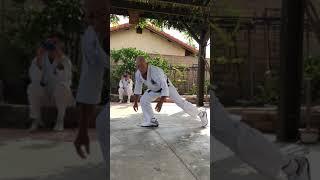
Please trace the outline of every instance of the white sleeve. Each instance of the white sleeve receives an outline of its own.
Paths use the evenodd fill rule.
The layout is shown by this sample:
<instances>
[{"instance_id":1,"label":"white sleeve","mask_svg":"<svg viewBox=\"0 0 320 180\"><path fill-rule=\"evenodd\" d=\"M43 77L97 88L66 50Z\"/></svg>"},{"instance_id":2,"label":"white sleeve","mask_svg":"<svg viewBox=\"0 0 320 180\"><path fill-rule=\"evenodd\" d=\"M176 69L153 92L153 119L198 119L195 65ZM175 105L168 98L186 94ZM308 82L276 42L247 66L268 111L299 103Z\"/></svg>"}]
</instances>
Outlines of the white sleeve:
<instances>
[{"instance_id":1,"label":"white sleeve","mask_svg":"<svg viewBox=\"0 0 320 180\"><path fill-rule=\"evenodd\" d=\"M103 67L108 68L110 68L110 63L109 58L110 60L109 55L106 54L105 50L101 47L99 42L98 42L99 44L98 44L100 51L100 56L99 60L100 60L99 62L101 63Z\"/></svg>"},{"instance_id":2,"label":"white sleeve","mask_svg":"<svg viewBox=\"0 0 320 180\"><path fill-rule=\"evenodd\" d=\"M119 87L122 88L123 88L122 78L119 82Z\"/></svg>"},{"instance_id":3,"label":"white sleeve","mask_svg":"<svg viewBox=\"0 0 320 180\"><path fill-rule=\"evenodd\" d=\"M37 82L35 83L39 82L40 83L42 75L42 71L39 68L39 66L38 68L35 62L36 60L35 58L34 61L33 59L29 68L29 77L32 83L33 82Z\"/></svg>"},{"instance_id":4,"label":"white sleeve","mask_svg":"<svg viewBox=\"0 0 320 180\"><path fill-rule=\"evenodd\" d=\"M69 87L71 86L72 80L72 67L71 63L69 59L65 59L62 63L64 69L62 70L57 69L57 77L56 77L59 82L61 82L65 84Z\"/></svg>"},{"instance_id":5,"label":"white sleeve","mask_svg":"<svg viewBox=\"0 0 320 180\"><path fill-rule=\"evenodd\" d=\"M90 25L85 32L83 38L83 50L85 57L86 60L88 64L94 64L99 63L100 54L99 53L98 48L99 43L98 43L96 34L94 30Z\"/></svg>"},{"instance_id":6,"label":"white sleeve","mask_svg":"<svg viewBox=\"0 0 320 180\"><path fill-rule=\"evenodd\" d=\"M167 83L168 79L164 73L162 69L158 69L157 71L158 79L159 77L160 86L162 90L161 91L161 96L169 96L169 92L168 81Z\"/></svg>"},{"instance_id":7,"label":"white sleeve","mask_svg":"<svg viewBox=\"0 0 320 180\"><path fill-rule=\"evenodd\" d=\"M138 75L138 70L135 75L135 81L134 94L139 95L143 94L142 93L142 87L143 83L139 74Z\"/></svg>"},{"instance_id":8,"label":"white sleeve","mask_svg":"<svg viewBox=\"0 0 320 180\"><path fill-rule=\"evenodd\" d=\"M69 87L72 85L72 64L70 60L68 58L64 63L64 68L66 75L66 80Z\"/></svg>"},{"instance_id":9,"label":"white sleeve","mask_svg":"<svg viewBox=\"0 0 320 180\"><path fill-rule=\"evenodd\" d=\"M133 89L133 82L130 78L129 83L128 85L130 89Z\"/></svg>"},{"instance_id":10,"label":"white sleeve","mask_svg":"<svg viewBox=\"0 0 320 180\"><path fill-rule=\"evenodd\" d=\"M99 64L104 67L106 68L110 68L109 57L105 51L102 47L100 42L99 41L97 34L93 28L92 26L89 26L85 34L84 39L85 40L84 45L85 52L88 59L88 63L91 64Z\"/></svg>"}]
</instances>

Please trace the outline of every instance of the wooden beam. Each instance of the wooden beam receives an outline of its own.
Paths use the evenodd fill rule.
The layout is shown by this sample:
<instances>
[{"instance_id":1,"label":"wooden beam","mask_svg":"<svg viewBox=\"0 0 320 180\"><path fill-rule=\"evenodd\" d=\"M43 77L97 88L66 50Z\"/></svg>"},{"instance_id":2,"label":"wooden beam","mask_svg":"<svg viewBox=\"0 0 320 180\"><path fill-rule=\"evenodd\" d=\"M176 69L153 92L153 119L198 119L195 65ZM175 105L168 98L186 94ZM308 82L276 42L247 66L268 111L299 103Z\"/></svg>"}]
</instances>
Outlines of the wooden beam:
<instances>
[{"instance_id":1,"label":"wooden beam","mask_svg":"<svg viewBox=\"0 0 320 180\"><path fill-rule=\"evenodd\" d=\"M184 17L187 17L195 19L203 19L209 14L209 10L207 7L203 6L197 6L193 5L181 4L159 1L150 1L150 3L147 3L143 1L139 1L125 0L112 0L111 5L111 13L121 10L132 10L141 11L141 13L147 13L165 15Z\"/></svg>"},{"instance_id":2,"label":"wooden beam","mask_svg":"<svg viewBox=\"0 0 320 180\"><path fill-rule=\"evenodd\" d=\"M197 1L193 0L173 0L175 1L171 0L159 0L157 1L162 1L166 2L175 3L187 5L192 5L201 6L205 5L205 2L209 0L195 0Z\"/></svg>"}]
</instances>

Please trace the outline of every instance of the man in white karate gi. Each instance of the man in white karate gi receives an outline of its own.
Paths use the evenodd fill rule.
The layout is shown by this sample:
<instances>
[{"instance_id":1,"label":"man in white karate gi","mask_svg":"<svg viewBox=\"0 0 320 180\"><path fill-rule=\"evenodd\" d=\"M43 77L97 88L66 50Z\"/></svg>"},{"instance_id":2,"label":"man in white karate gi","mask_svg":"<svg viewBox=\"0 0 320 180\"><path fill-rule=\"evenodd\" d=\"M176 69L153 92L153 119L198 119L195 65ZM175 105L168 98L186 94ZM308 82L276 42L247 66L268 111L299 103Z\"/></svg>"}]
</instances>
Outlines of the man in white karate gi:
<instances>
[{"instance_id":1,"label":"man in white karate gi","mask_svg":"<svg viewBox=\"0 0 320 180\"><path fill-rule=\"evenodd\" d=\"M62 46L60 41L58 37L54 36L44 42L38 50L37 55L32 62L29 70L29 74L31 81L27 89L27 92L30 105L30 117L32 120L32 124L29 130L32 131L36 130L39 126L43 125L41 118L41 107L46 106L55 106L57 109L57 120L53 130L62 131L64 128L64 118L67 107L74 105L74 100L70 86L72 81L72 65L70 59L66 57L62 50Z\"/></svg>"},{"instance_id":2,"label":"man in white karate gi","mask_svg":"<svg viewBox=\"0 0 320 180\"><path fill-rule=\"evenodd\" d=\"M138 56L136 59L136 65L137 69L135 76L135 86L134 90L135 98L133 107L136 112L138 109L138 102L140 95L142 95L140 99L141 107L143 112L144 122L140 125L143 127L157 127L159 124L156 118L155 118L153 110L151 106L151 102L160 97L160 101L156 104L156 111L160 112L164 101L168 97L174 101L177 105L190 115L195 118L199 117L201 121L202 126L204 127L208 124L207 115L206 111L200 111L198 108L182 98L178 93L176 89L168 78L165 74L163 70L158 67L148 64L143 56ZM142 85L145 84L149 89L142 94Z\"/></svg>"},{"instance_id":3,"label":"man in white karate gi","mask_svg":"<svg viewBox=\"0 0 320 180\"><path fill-rule=\"evenodd\" d=\"M98 37L97 29L98 23L94 13L89 13L91 14L86 15L86 21L88 25L87 29L86 29L82 38L82 53L83 57L82 62L81 73L79 85L76 99L80 113L79 128L77 136L74 142L75 147L79 156L83 158L86 158L85 152L88 154L90 153L90 142L88 134L88 129L89 121L95 119L95 111L96 105L100 103L101 99L101 95L103 84L103 79L105 71L105 68L109 68L109 59L105 52L101 46ZM96 127L98 138L104 159L104 161L107 161L107 122L109 118L110 113L109 102L108 102L96 119ZM84 146L85 150L84 152L82 148Z\"/></svg>"},{"instance_id":4,"label":"man in white karate gi","mask_svg":"<svg viewBox=\"0 0 320 180\"><path fill-rule=\"evenodd\" d=\"M125 73L127 74L124 74L119 82L119 90L118 88L119 96L119 103L122 103L123 101L123 96L126 95L128 96L127 103L130 103L130 99L133 94L133 83L132 79L131 79L129 74Z\"/></svg>"},{"instance_id":5,"label":"man in white karate gi","mask_svg":"<svg viewBox=\"0 0 320 180\"><path fill-rule=\"evenodd\" d=\"M233 119L226 111L213 92L211 92L211 97L213 97L211 103L213 123L213 136L229 148L242 160L254 168L262 174L272 179L285 180L310 180L310 169L308 159L301 155L288 155L280 151L280 149L264 137L261 133L238 120Z\"/></svg>"}]
</instances>

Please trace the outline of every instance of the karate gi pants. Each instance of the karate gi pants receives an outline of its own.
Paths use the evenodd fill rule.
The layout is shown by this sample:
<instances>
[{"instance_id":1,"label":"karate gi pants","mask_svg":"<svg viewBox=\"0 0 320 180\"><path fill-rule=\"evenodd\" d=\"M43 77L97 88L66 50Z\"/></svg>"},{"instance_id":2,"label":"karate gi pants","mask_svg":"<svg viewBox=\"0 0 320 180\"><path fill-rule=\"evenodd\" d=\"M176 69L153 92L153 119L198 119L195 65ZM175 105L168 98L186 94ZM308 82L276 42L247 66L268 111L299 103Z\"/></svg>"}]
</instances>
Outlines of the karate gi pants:
<instances>
[{"instance_id":1,"label":"karate gi pants","mask_svg":"<svg viewBox=\"0 0 320 180\"><path fill-rule=\"evenodd\" d=\"M249 165L255 169L260 173L266 176L272 178L278 178L282 168L288 161L287 157L285 156L275 144L268 140L258 131L252 128L238 120L231 118L230 114L227 113L217 97L211 91L211 101L211 114L213 122L212 127L213 125L213 136L222 143L228 147L242 160Z\"/></svg>"},{"instance_id":2,"label":"karate gi pants","mask_svg":"<svg viewBox=\"0 0 320 180\"><path fill-rule=\"evenodd\" d=\"M154 112L152 108L151 103L152 102L156 99L161 96L161 93L159 92L149 91L145 91L141 98L140 99L141 108L143 113L144 118L144 122L148 123L151 122L151 119L154 118ZM187 113L194 118L196 118L200 112L198 108L182 98L179 94L174 86L169 86L169 95L170 99L174 101L175 104L181 108Z\"/></svg>"},{"instance_id":3,"label":"karate gi pants","mask_svg":"<svg viewBox=\"0 0 320 180\"><path fill-rule=\"evenodd\" d=\"M130 98L133 94L133 90L129 88L119 88L118 93L119 91L119 99L122 100L123 100L123 96L126 95L128 96L128 101L130 101Z\"/></svg>"},{"instance_id":4,"label":"karate gi pants","mask_svg":"<svg viewBox=\"0 0 320 180\"><path fill-rule=\"evenodd\" d=\"M74 99L72 94L71 89L63 85L57 85L53 88L51 93L48 92L47 89L39 85L31 84L30 83L27 90L28 98L30 105L30 118L37 120L38 122L41 121L41 107L48 106L55 106L57 109L58 114L57 115L57 124L63 124L64 122L64 118L67 107L70 106L74 105Z\"/></svg>"}]
</instances>

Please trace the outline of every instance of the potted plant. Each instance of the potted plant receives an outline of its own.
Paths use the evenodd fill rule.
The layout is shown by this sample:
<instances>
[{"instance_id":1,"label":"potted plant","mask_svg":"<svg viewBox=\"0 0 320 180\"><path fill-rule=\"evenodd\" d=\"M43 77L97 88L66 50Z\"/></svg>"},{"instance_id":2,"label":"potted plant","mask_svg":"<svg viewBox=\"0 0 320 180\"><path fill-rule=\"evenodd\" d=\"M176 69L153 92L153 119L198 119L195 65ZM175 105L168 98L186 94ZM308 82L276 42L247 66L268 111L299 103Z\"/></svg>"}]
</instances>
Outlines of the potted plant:
<instances>
[{"instance_id":1,"label":"potted plant","mask_svg":"<svg viewBox=\"0 0 320 180\"><path fill-rule=\"evenodd\" d=\"M306 117L306 127L304 128L299 129L300 135L300 140L304 143L315 143L318 141L319 137L319 130L311 127L311 117L310 119L311 113L311 78L306 78L307 87L306 90Z\"/></svg>"}]
</instances>

